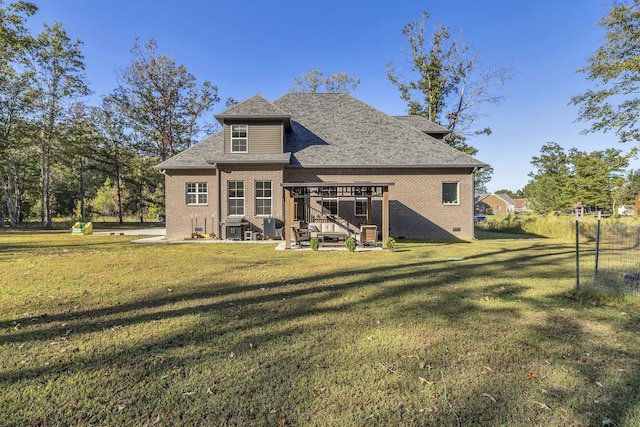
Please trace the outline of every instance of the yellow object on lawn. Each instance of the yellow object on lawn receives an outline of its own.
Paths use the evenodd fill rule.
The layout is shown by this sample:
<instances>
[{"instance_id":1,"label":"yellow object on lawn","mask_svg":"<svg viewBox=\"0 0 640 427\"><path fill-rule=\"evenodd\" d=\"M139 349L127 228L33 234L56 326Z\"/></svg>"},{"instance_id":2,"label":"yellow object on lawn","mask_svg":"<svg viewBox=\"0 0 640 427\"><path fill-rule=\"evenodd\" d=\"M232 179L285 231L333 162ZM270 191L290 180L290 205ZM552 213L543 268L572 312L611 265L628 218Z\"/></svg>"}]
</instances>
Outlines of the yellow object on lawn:
<instances>
[{"instance_id":1,"label":"yellow object on lawn","mask_svg":"<svg viewBox=\"0 0 640 427\"><path fill-rule=\"evenodd\" d=\"M82 222L77 222L73 225L72 230L72 235L81 235L92 234L93 232L93 227L91 222L84 223Z\"/></svg>"}]
</instances>

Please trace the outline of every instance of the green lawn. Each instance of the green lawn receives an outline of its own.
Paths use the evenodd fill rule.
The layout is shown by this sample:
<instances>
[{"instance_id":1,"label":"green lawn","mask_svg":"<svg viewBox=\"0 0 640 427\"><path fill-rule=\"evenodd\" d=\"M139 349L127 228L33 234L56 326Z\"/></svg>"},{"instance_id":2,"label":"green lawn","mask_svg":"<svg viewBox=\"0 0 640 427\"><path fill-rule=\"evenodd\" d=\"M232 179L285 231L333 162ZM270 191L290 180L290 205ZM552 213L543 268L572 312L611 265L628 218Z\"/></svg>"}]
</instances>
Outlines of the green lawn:
<instances>
[{"instance_id":1,"label":"green lawn","mask_svg":"<svg viewBox=\"0 0 640 427\"><path fill-rule=\"evenodd\" d=\"M73 236L64 232L0 232L0 426L143 425L359 426L492 425L601 426L609 420L616 426L640 426L640 303L631 299L597 298L574 292L574 251L570 242L542 239L477 241L470 243L399 243L398 251L354 252L275 251L271 244L133 244L130 236Z\"/></svg>"}]
</instances>

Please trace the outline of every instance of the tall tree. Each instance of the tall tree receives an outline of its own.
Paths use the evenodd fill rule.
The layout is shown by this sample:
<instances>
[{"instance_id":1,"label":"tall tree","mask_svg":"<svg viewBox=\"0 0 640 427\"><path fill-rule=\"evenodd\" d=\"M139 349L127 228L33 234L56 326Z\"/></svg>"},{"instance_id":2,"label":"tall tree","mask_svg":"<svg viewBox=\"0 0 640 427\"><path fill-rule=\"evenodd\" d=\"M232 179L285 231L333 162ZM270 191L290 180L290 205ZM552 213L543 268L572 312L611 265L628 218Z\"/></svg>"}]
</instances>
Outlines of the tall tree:
<instances>
[{"instance_id":1,"label":"tall tree","mask_svg":"<svg viewBox=\"0 0 640 427\"><path fill-rule=\"evenodd\" d=\"M623 155L621 150L609 149L588 153L573 148L567 153L557 143L546 143L541 149L540 156L533 157L531 163L537 170L529 174L532 179L525 188L525 194L530 200L535 210L541 213L556 212L569 208L575 203L582 203L594 207L610 207L614 211L616 204L623 203L622 190L624 183L624 170L628 165L630 154Z\"/></svg>"},{"instance_id":2,"label":"tall tree","mask_svg":"<svg viewBox=\"0 0 640 427\"><path fill-rule=\"evenodd\" d=\"M348 94L355 91L360 82L359 78L350 76L344 72L334 73L329 76L325 76L323 72L319 69L312 69L294 79L294 85L289 91L293 93L309 93L326 92L330 93L341 92Z\"/></svg>"},{"instance_id":3,"label":"tall tree","mask_svg":"<svg viewBox=\"0 0 640 427\"><path fill-rule=\"evenodd\" d=\"M33 40L25 25L27 20L36 12L37 8L35 4L21 1L3 7L4 2L0 0L0 229L5 225L5 203L10 226L15 226L19 215L19 189L17 173L25 160L26 151L24 146L25 138L26 122L33 99L32 81L33 73L28 64L28 53L33 44Z\"/></svg>"},{"instance_id":4,"label":"tall tree","mask_svg":"<svg viewBox=\"0 0 640 427\"><path fill-rule=\"evenodd\" d=\"M67 35L61 24L56 22L51 26L45 25L44 31L37 36L34 60L36 67L35 81L37 90L35 120L36 124L39 129L39 140L38 147L40 159L41 177L41 206L40 211L41 225L49 229L52 225L52 164L54 160L55 150L63 143L61 131L62 122L67 119L66 114L69 110L70 104L78 98L89 94L89 90L84 78L84 59L80 49L82 42L78 40L72 41Z\"/></svg>"},{"instance_id":5,"label":"tall tree","mask_svg":"<svg viewBox=\"0 0 640 427\"><path fill-rule=\"evenodd\" d=\"M640 169L633 170L632 169L627 172L624 182L620 191L620 204L632 204L640 193ZM640 209L640 204L637 208Z\"/></svg>"},{"instance_id":6,"label":"tall tree","mask_svg":"<svg viewBox=\"0 0 640 427\"><path fill-rule=\"evenodd\" d=\"M486 104L498 104L501 97L494 92L504 85L509 77L510 70L507 66L491 69L484 68L481 63L479 53L472 50L463 40L452 42L449 28L442 25L435 26L429 41L426 26L431 14L424 12L420 21L413 21L404 26L403 33L410 46L409 62L411 71L408 80L390 61L387 65L387 78L398 88L401 97L407 104L409 114L422 116L452 131L443 139L449 145L471 155L475 155L478 150L466 142L470 135L491 134L491 128L477 128L481 107ZM493 169L489 167L476 172L476 191L484 191L493 174Z\"/></svg>"},{"instance_id":7,"label":"tall tree","mask_svg":"<svg viewBox=\"0 0 640 427\"><path fill-rule=\"evenodd\" d=\"M130 135L126 132L127 127L125 119L117 111L109 97L103 99L100 107L93 108L91 114L93 122L97 132L98 144L97 150L98 160L97 167L109 177L115 191L117 213L119 222L123 224L125 189L125 180L130 169L131 160L137 155L130 142Z\"/></svg>"},{"instance_id":8,"label":"tall tree","mask_svg":"<svg viewBox=\"0 0 640 427\"><path fill-rule=\"evenodd\" d=\"M588 65L577 71L585 74L588 80L594 82L595 87L571 98L571 103L579 106L578 121L591 122L591 127L584 132L614 131L623 143L631 140L640 141L640 129L638 125L640 114L640 46L640 0L631 1L615 2L608 15L600 20L597 24L605 30L604 42L588 60Z\"/></svg>"},{"instance_id":9,"label":"tall tree","mask_svg":"<svg viewBox=\"0 0 640 427\"><path fill-rule=\"evenodd\" d=\"M453 131L445 138L445 142L470 154L474 154L478 151L465 143L466 136L482 133L491 134L490 128L477 129L476 125L480 115L480 107L486 104L497 104L502 98L493 92L505 84L510 72L508 68L486 69L481 64L479 54L473 51L462 41L452 42L449 28L442 25L435 26L429 42L426 25L430 17L429 13L423 12L421 20L408 23L403 30L403 35L407 38L410 48L411 77L407 80L391 61L387 65L387 77L398 89L402 98L407 104L409 114L420 115Z\"/></svg>"},{"instance_id":10,"label":"tall tree","mask_svg":"<svg viewBox=\"0 0 640 427\"><path fill-rule=\"evenodd\" d=\"M569 196L574 202L581 202L589 206L604 207L609 207L615 212L616 204L620 204L620 190L624 183L623 171L628 165L629 155L623 155L621 150L609 149L587 153L574 148L569 151L568 160L571 166L570 184L567 188Z\"/></svg>"},{"instance_id":11,"label":"tall tree","mask_svg":"<svg viewBox=\"0 0 640 427\"><path fill-rule=\"evenodd\" d=\"M540 213L547 213L560 211L565 209L570 206L570 202L567 192L570 172L568 164L568 156L562 147L556 143L551 142L542 146L540 152L540 156L533 156L531 163L535 168L535 172L528 174L532 179L525 188L525 192L530 201L534 210Z\"/></svg>"},{"instance_id":12,"label":"tall tree","mask_svg":"<svg viewBox=\"0 0 640 427\"><path fill-rule=\"evenodd\" d=\"M23 51L31 44L32 39L25 25L28 18L34 15L38 9L35 3L24 1L18 1L4 7L4 1L0 0L0 65L5 66L14 62L18 56L23 56Z\"/></svg>"},{"instance_id":13,"label":"tall tree","mask_svg":"<svg viewBox=\"0 0 640 427\"><path fill-rule=\"evenodd\" d=\"M133 133L137 147L142 154L163 161L191 145L208 130L207 124L202 120L204 114L212 109L219 100L217 88L208 81L199 84L194 76L188 72L184 65L178 65L175 60L166 55L157 53L157 42L152 39L143 46L137 38L131 51L133 57L132 62L123 70L118 73L119 85L110 96L110 100L118 111L126 120Z\"/></svg>"},{"instance_id":14,"label":"tall tree","mask_svg":"<svg viewBox=\"0 0 640 427\"><path fill-rule=\"evenodd\" d=\"M87 209L86 202L102 181L100 174L96 174L97 164L97 158L96 154L98 147L96 131L85 103L78 102L73 105L68 113L68 119L63 123L62 132L64 142L60 147L56 160L56 169L59 175L66 179L59 179L59 188L55 190L57 212L62 213L73 212L77 220L85 221L89 216L89 209Z\"/></svg>"}]
</instances>

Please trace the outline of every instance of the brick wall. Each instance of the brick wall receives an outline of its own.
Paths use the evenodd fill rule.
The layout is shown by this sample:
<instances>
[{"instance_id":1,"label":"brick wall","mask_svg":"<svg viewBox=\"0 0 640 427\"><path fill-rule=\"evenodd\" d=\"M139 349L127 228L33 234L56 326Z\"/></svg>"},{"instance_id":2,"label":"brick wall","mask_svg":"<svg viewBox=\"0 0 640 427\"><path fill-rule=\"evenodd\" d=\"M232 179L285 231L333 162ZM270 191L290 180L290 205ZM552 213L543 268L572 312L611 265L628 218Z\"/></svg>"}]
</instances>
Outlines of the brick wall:
<instances>
[{"instance_id":1,"label":"brick wall","mask_svg":"<svg viewBox=\"0 0 640 427\"><path fill-rule=\"evenodd\" d=\"M324 181L347 182L351 183L361 181L395 183L389 187L390 235L394 237L429 239L454 238L469 239L474 237L473 210L473 179L472 170L448 169L383 169L366 170L352 169L348 170L338 169L296 169L290 168L285 171L285 182L311 182ZM442 205L442 182L459 182L460 202L454 205ZM353 199L340 202L340 215L354 224L354 219L349 216L353 209ZM374 223L381 227L381 199L374 199L372 217Z\"/></svg>"},{"instance_id":2,"label":"brick wall","mask_svg":"<svg viewBox=\"0 0 640 427\"><path fill-rule=\"evenodd\" d=\"M231 180L245 181L245 216L251 223L252 230L261 232L263 218L255 215L255 180L271 180L273 196L272 205L272 216L283 221L283 194L281 183L286 182L339 182L352 183L360 181L368 181L378 183L394 183L389 189L390 235L394 237L429 239L454 238L469 239L473 237L473 177L471 169L383 169L368 170L352 169L311 169L274 167L249 165L245 166L223 165L221 169L221 218L227 218L227 182ZM214 168L190 171L166 171L167 238L186 238L191 236L192 226L197 215L198 227L204 228L206 219L207 232L217 232L217 181ZM204 206L186 206L186 182L208 182L208 204ZM442 182L459 182L460 199L458 204L442 205ZM339 203L339 214L357 228L364 218L353 215L353 198L342 198ZM381 198L375 198L372 204L372 221L381 228ZM224 226L221 235L224 239Z\"/></svg>"},{"instance_id":3,"label":"brick wall","mask_svg":"<svg viewBox=\"0 0 640 427\"><path fill-rule=\"evenodd\" d=\"M218 195L216 172L215 168L196 170L166 171L165 175L166 195L166 236L173 239L189 238L195 227L202 228L202 233L219 235L218 222L227 218L227 181L243 181L245 185L245 218L251 223L250 227L254 231L262 232L263 216L255 216L255 180L272 181L272 216L276 218L282 218L282 167L242 166L234 166L220 165L220 193L221 207L219 220L217 207ZM206 182L208 186L208 203L204 205L186 205L186 186L187 182ZM225 238L225 227L221 226L221 237Z\"/></svg>"}]
</instances>

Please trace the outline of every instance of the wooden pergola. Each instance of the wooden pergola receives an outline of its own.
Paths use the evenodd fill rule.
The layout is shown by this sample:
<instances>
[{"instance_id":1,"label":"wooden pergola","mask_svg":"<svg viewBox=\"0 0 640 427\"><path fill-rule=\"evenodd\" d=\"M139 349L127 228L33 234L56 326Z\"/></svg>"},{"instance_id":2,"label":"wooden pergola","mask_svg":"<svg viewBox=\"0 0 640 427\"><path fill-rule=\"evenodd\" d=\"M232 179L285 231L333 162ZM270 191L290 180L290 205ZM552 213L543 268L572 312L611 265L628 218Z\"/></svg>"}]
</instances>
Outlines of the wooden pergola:
<instances>
[{"instance_id":1,"label":"wooden pergola","mask_svg":"<svg viewBox=\"0 0 640 427\"><path fill-rule=\"evenodd\" d=\"M295 216L295 197L307 196L322 197L327 194L327 189L335 189L335 193L330 194L333 197L343 197L366 198L367 203L366 222L371 225L372 219L372 198L382 198L381 226L382 238L382 247L386 248L389 235L389 187L394 185L394 183L383 183L361 182L348 183L336 182L307 182L303 183L283 183L282 186L284 190L284 224L283 236L285 240L285 249L291 249L291 230Z\"/></svg>"}]
</instances>

